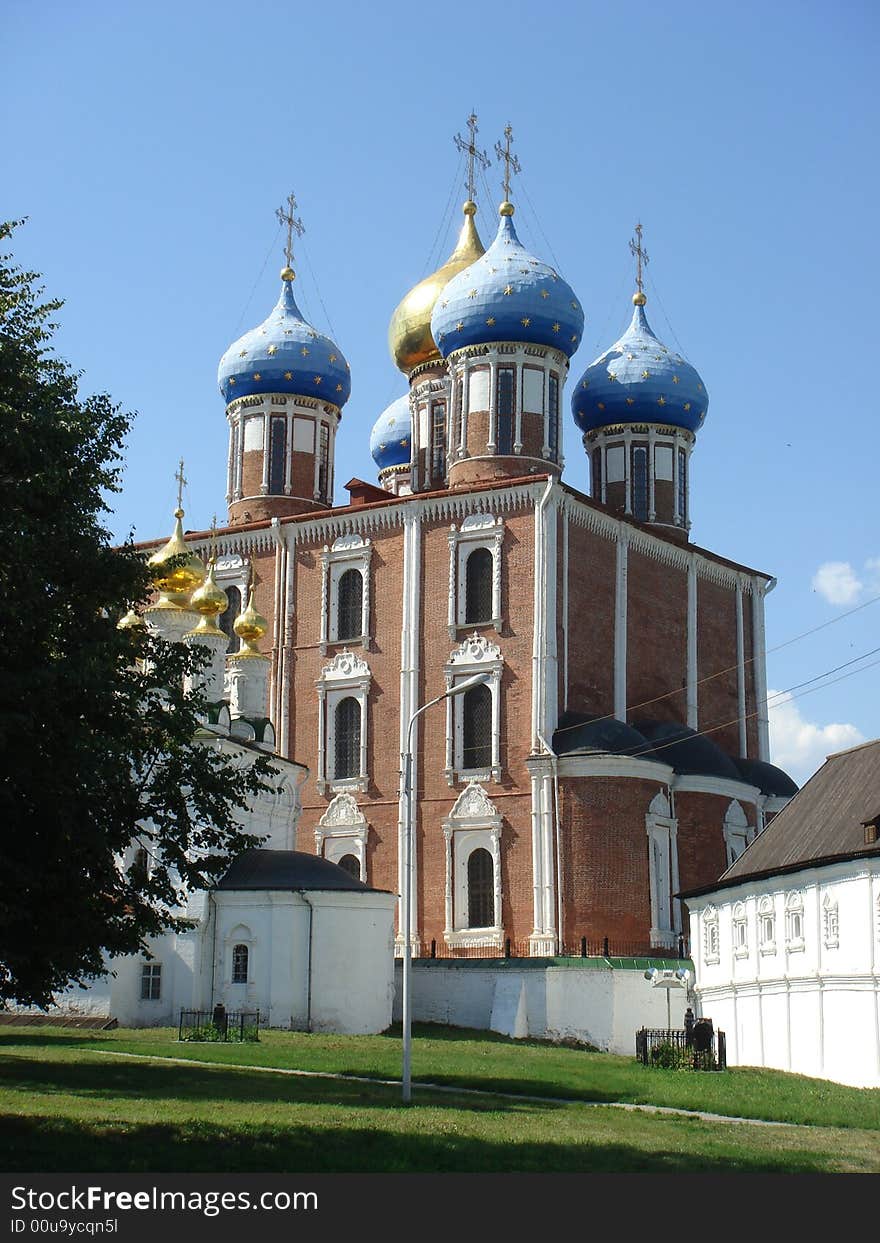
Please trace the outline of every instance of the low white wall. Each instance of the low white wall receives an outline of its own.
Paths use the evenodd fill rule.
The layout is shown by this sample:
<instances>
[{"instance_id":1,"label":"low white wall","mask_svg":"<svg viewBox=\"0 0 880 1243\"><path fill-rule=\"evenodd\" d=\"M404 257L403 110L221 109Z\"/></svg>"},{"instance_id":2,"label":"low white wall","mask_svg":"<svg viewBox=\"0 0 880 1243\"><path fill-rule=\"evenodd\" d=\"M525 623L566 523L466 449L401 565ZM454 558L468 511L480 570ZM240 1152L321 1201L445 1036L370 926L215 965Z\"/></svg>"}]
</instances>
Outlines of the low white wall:
<instances>
[{"instance_id":1,"label":"low white wall","mask_svg":"<svg viewBox=\"0 0 880 1243\"><path fill-rule=\"evenodd\" d=\"M667 1027L667 990L652 987L641 969L624 969L609 965L523 966L512 960L484 963L448 960L419 960L412 965L413 1019L420 1021L498 1031L511 1036L554 1039L573 1038L614 1053L633 1055L638 1027ZM688 998L685 989L673 989L669 995L672 1027L681 1027ZM398 960L395 1018L400 1018L400 964Z\"/></svg>"}]
</instances>

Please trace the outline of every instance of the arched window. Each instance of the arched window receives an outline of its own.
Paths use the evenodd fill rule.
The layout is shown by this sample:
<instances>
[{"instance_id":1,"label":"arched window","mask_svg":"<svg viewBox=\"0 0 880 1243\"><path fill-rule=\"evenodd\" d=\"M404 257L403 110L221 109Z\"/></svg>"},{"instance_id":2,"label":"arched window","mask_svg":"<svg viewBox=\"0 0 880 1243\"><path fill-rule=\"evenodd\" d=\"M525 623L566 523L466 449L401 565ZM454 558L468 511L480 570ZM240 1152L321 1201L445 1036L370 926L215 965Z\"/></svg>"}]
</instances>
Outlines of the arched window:
<instances>
[{"instance_id":1,"label":"arched window","mask_svg":"<svg viewBox=\"0 0 880 1243\"><path fill-rule=\"evenodd\" d=\"M336 780L357 777L360 771L361 706L357 699L350 696L339 701L335 710L335 753L334 776Z\"/></svg>"},{"instance_id":2,"label":"arched window","mask_svg":"<svg viewBox=\"0 0 880 1243\"><path fill-rule=\"evenodd\" d=\"M483 848L477 848L470 854L467 865L468 877L468 928L485 928L495 926L493 861L490 852Z\"/></svg>"},{"instance_id":3,"label":"arched window","mask_svg":"<svg viewBox=\"0 0 880 1243\"><path fill-rule=\"evenodd\" d=\"M243 944L237 944L233 947L232 958L232 977L231 982L234 984L247 984L248 980L249 956L249 949L247 945Z\"/></svg>"},{"instance_id":4,"label":"arched window","mask_svg":"<svg viewBox=\"0 0 880 1243\"><path fill-rule=\"evenodd\" d=\"M272 416L270 420L270 453L268 487L269 495L280 495L284 493L286 466L286 434L287 420L285 416Z\"/></svg>"},{"instance_id":5,"label":"arched window","mask_svg":"<svg viewBox=\"0 0 880 1243\"><path fill-rule=\"evenodd\" d=\"M347 872L355 878L361 880L360 871L360 864L358 859L353 854L347 854L338 859L338 866Z\"/></svg>"},{"instance_id":6,"label":"arched window","mask_svg":"<svg viewBox=\"0 0 880 1243\"><path fill-rule=\"evenodd\" d=\"M702 915L705 959L708 963L718 962L719 958L720 946L718 912L714 905L708 905Z\"/></svg>"},{"instance_id":7,"label":"arched window","mask_svg":"<svg viewBox=\"0 0 880 1243\"><path fill-rule=\"evenodd\" d=\"M499 455L508 455L512 453L513 445L513 428L515 408L515 369L511 367L498 367L497 372L496 415L496 450Z\"/></svg>"},{"instance_id":8,"label":"arched window","mask_svg":"<svg viewBox=\"0 0 880 1243\"><path fill-rule=\"evenodd\" d=\"M493 557L491 551L485 548L476 548L468 557L466 565L466 593L465 620L467 624L491 621L493 612Z\"/></svg>"},{"instance_id":9,"label":"arched window","mask_svg":"<svg viewBox=\"0 0 880 1243\"><path fill-rule=\"evenodd\" d=\"M648 520L648 486L647 463L647 449L642 446L635 446L633 450L632 501L632 510L634 517L640 520Z\"/></svg>"},{"instance_id":10,"label":"arched window","mask_svg":"<svg viewBox=\"0 0 880 1243\"><path fill-rule=\"evenodd\" d=\"M758 926L759 948L766 953L775 953L775 912L773 902L769 896L765 895L758 901Z\"/></svg>"},{"instance_id":11,"label":"arched window","mask_svg":"<svg viewBox=\"0 0 880 1243\"><path fill-rule=\"evenodd\" d=\"M228 606L225 612L219 618L220 629L228 636L227 653L237 651L239 644L239 640L233 629L234 623L241 611L242 602L241 591L236 587L232 586L225 589L228 601Z\"/></svg>"},{"instance_id":12,"label":"arched window","mask_svg":"<svg viewBox=\"0 0 880 1243\"><path fill-rule=\"evenodd\" d=\"M361 637L363 626L363 577L360 570L352 568L345 571L339 579L338 590L337 639L344 640Z\"/></svg>"},{"instance_id":13,"label":"arched window","mask_svg":"<svg viewBox=\"0 0 880 1243\"><path fill-rule=\"evenodd\" d=\"M558 460L559 402L559 383L558 378L553 372L548 377L548 446L552 460Z\"/></svg>"},{"instance_id":14,"label":"arched window","mask_svg":"<svg viewBox=\"0 0 880 1243\"><path fill-rule=\"evenodd\" d=\"M486 769L492 766L492 696L489 687L483 683L464 693L462 709L463 730L462 745L462 769L467 770Z\"/></svg>"}]
</instances>

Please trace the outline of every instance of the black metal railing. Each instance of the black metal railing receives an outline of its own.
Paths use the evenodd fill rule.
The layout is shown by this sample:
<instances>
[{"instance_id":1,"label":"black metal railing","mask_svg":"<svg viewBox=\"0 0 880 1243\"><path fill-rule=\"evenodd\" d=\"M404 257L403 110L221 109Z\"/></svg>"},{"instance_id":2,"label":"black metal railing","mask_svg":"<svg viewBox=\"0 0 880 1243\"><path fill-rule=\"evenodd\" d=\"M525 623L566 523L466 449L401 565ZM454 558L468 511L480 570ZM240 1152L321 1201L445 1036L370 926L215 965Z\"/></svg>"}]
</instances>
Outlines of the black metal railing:
<instances>
[{"instance_id":1,"label":"black metal railing","mask_svg":"<svg viewBox=\"0 0 880 1243\"><path fill-rule=\"evenodd\" d=\"M636 1056L644 1065L652 1068L709 1071L726 1071L726 1037L723 1031L715 1031L710 1020L698 1020L688 1029L640 1029L636 1034Z\"/></svg>"},{"instance_id":2,"label":"black metal railing","mask_svg":"<svg viewBox=\"0 0 880 1243\"><path fill-rule=\"evenodd\" d=\"M211 1011L181 1010L180 1014L178 1039L182 1041L205 1042L254 1042L259 1040L260 1010L227 1012L224 1007L218 1006Z\"/></svg>"},{"instance_id":3,"label":"black metal railing","mask_svg":"<svg viewBox=\"0 0 880 1243\"><path fill-rule=\"evenodd\" d=\"M599 940L593 940L583 937L571 942L564 943L554 952L548 953L545 957L591 958L632 957L643 958L688 959L687 943L681 936L674 947L653 946L648 942L613 940L607 936ZM507 937L500 945L496 942L480 945L449 945L444 941L433 940L422 944L419 957L433 959L461 959L535 958L529 940L515 941Z\"/></svg>"}]
</instances>

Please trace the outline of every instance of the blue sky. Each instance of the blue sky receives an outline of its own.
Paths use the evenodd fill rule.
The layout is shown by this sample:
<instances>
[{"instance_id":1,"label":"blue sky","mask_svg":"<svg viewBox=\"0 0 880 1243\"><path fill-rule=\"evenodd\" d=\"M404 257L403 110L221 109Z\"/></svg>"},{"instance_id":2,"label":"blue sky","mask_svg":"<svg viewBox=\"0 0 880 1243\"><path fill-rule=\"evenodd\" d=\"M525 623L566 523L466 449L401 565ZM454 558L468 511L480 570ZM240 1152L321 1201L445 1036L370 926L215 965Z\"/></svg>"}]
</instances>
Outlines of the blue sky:
<instances>
[{"instance_id":1,"label":"blue sky","mask_svg":"<svg viewBox=\"0 0 880 1243\"><path fill-rule=\"evenodd\" d=\"M571 378L617 337L629 318L633 272L627 243L640 217L649 254L648 314L659 337L681 347L705 379L711 402L693 461L692 512L694 542L779 577L768 603L768 645L777 645L880 593L880 541L875 520L877 351L871 301L878 282L878 249L872 230L878 178L876 153L878 9L871 3L695 4L519 3L336 5L194 3L6 3L5 215L30 217L15 244L19 261L44 273L48 293L66 298L58 349L82 372L85 391L103 390L137 415L113 528L145 539L168 530L177 458L188 462L187 525L203 526L224 509L226 425L215 377L218 358L235 337L264 318L276 298L282 254L274 210L294 188L308 230L298 254L298 296L316 326L333 334L351 363L353 388L338 441L336 479L374 478L368 431L382 408L406 389L386 350L387 319L406 289L447 255L458 223L464 173L451 140L474 108L489 152L509 120L523 168L513 193L522 241L558 265L579 295L588 320ZM775 726L776 757L802 778L831 750L880 734L880 665L783 706ZM880 645L880 602L768 657L770 686L785 689ZM494 233L502 173L493 164L479 198L478 226L486 244ZM586 491L589 472L573 425L566 427L566 481Z\"/></svg>"}]
</instances>

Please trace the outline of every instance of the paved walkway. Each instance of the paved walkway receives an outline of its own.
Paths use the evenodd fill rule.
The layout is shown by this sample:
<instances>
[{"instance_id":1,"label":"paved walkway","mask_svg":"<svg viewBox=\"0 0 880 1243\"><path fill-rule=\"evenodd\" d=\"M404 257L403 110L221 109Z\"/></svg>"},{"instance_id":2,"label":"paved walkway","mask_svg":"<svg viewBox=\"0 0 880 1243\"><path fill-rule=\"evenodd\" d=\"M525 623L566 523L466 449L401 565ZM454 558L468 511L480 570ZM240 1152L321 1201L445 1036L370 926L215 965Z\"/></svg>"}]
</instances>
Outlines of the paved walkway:
<instances>
[{"instance_id":1,"label":"paved walkway","mask_svg":"<svg viewBox=\"0 0 880 1243\"><path fill-rule=\"evenodd\" d=\"M685 1117L711 1122L733 1123L769 1127L798 1126L805 1125L735 1116L657 1105L626 1102L594 1101L576 1098L550 1097L500 1092L488 1089L468 1088L419 1080L413 1082L413 1089L424 1090L453 1095L470 1095L516 1102L618 1109L622 1110ZM326 1072L170 1057L106 1050L83 1049L95 1055L213 1069L246 1071L307 1078L334 1080L401 1088L401 1080Z\"/></svg>"}]
</instances>

